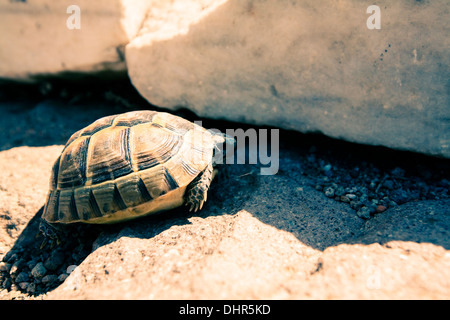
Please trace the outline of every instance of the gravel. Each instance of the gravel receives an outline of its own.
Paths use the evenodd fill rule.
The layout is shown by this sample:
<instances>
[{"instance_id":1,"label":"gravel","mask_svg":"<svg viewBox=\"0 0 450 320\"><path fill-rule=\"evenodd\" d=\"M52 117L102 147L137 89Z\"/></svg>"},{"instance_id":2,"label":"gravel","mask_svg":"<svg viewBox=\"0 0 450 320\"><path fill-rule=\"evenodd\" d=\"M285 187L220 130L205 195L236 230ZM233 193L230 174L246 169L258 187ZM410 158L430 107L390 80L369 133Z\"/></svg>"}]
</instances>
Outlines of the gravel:
<instances>
[{"instance_id":1,"label":"gravel","mask_svg":"<svg viewBox=\"0 0 450 320\"><path fill-rule=\"evenodd\" d=\"M95 227L91 228L88 226L70 227L72 231L70 236L59 246L53 248L49 246L40 249L40 245L43 239L39 237L38 241L29 242L25 247L18 240L14 247L2 259L0 263L0 289L5 289L28 295L37 297L51 290L60 285L91 251L93 242L99 232ZM39 220L35 221L32 220L27 228L23 233L29 232L34 237L38 227ZM82 242L78 241L83 238Z\"/></svg>"},{"instance_id":2,"label":"gravel","mask_svg":"<svg viewBox=\"0 0 450 320\"><path fill-rule=\"evenodd\" d=\"M39 262L31 271L32 276L37 279L41 278L47 273L47 269L44 266L42 262Z\"/></svg>"},{"instance_id":3,"label":"gravel","mask_svg":"<svg viewBox=\"0 0 450 320\"><path fill-rule=\"evenodd\" d=\"M55 251L51 253L50 257L45 261L44 265L47 270L53 271L57 270L60 265L64 262L64 257L65 259L64 253L59 250L55 250Z\"/></svg>"},{"instance_id":4,"label":"gravel","mask_svg":"<svg viewBox=\"0 0 450 320\"><path fill-rule=\"evenodd\" d=\"M293 132L288 132L293 137L285 142L280 150L289 154L286 158L292 158L294 152L298 159L298 172L287 171L283 172L282 160L284 156L280 153L280 173L292 176L300 174L311 179L313 187L336 201L348 204L359 218L369 219L375 215L384 213L387 209L413 201L450 199L450 163L447 159L435 158L409 152L397 151L382 147L361 146L320 136L306 136ZM292 166L292 163L286 163L286 167Z\"/></svg>"}]
</instances>

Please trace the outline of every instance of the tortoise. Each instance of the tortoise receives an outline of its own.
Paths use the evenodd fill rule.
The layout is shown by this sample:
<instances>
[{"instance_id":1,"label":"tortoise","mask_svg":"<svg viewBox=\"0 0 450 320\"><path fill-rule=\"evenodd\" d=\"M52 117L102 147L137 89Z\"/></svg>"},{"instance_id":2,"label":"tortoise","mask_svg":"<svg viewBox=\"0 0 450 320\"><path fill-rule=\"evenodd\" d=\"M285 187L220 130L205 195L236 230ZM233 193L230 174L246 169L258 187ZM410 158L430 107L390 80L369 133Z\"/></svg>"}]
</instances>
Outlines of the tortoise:
<instances>
[{"instance_id":1,"label":"tortoise","mask_svg":"<svg viewBox=\"0 0 450 320\"><path fill-rule=\"evenodd\" d=\"M185 204L195 211L201 209L206 200L211 181L216 172L216 152L226 143L234 144L234 138L207 130L196 124L177 116L168 113L144 110L103 117L75 133L70 137L60 155L54 163L51 174L49 191L42 215L39 229L44 236L45 243L49 240L60 243L63 226L74 223L106 224L119 222L175 208Z\"/></svg>"}]
</instances>

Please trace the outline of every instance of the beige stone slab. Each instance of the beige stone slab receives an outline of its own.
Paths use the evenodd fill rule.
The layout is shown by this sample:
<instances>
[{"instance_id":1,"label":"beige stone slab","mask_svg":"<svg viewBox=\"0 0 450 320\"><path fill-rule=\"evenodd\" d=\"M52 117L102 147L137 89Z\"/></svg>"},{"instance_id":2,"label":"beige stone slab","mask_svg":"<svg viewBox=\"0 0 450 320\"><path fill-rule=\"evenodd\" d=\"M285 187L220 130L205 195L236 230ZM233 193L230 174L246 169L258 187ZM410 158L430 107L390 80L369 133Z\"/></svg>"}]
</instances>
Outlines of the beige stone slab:
<instances>
[{"instance_id":1,"label":"beige stone slab","mask_svg":"<svg viewBox=\"0 0 450 320\"><path fill-rule=\"evenodd\" d=\"M139 35L126 48L126 59L130 78L140 93L153 104L173 109L187 107L201 116L274 126L306 132L321 132L329 136L365 144L378 145L450 157L450 100L448 86L450 72L449 1L382 1L377 3L380 8L381 29L369 30L366 23L371 15L366 13L369 4L356 0L330 1L255 1L230 0L220 1L201 11L187 10L185 15L160 14L156 17L149 15Z\"/></svg>"},{"instance_id":2,"label":"beige stone slab","mask_svg":"<svg viewBox=\"0 0 450 320\"><path fill-rule=\"evenodd\" d=\"M115 71L126 70L124 59L123 47L136 35L151 2L134 0L94 1L83 0L75 2L80 10L79 29L68 29L68 19L70 26L73 21L70 17L76 12L69 9L74 1L51 1L47 0L31 1L15 1L1 0L0 5L0 77L9 79L22 80L30 80L33 76L66 72L92 72L110 70Z\"/></svg>"}]
</instances>

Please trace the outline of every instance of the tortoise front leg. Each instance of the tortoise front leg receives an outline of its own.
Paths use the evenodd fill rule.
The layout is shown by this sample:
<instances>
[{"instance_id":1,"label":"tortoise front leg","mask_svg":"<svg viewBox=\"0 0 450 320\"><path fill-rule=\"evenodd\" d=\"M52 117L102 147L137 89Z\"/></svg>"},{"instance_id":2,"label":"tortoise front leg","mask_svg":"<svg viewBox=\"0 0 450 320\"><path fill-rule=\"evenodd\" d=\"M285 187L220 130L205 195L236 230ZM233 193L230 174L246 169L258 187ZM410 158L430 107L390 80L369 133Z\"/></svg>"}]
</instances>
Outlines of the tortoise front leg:
<instances>
[{"instance_id":1,"label":"tortoise front leg","mask_svg":"<svg viewBox=\"0 0 450 320\"><path fill-rule=\"evenodd\" d=\"M55 224L51 224L44 219L41 218L39 229L40 233L44 236L44 239L42 243L40 248L43 249L45 246L49 241L52 248L56 242L57 246L61 243L61 239L64 234L64 232L63 228Z\"/></svg>"},{"instance_id":2,"label":"tortoise front leg","mask_svg":"<svg viewBox=\"0 0 450 320\"><path fill-rule=\"evenodd\" d=\"M194 210L195 212L202 209L204 203L207 199L207 193L210 186L212 180L216 172L213 167L211 162L199 176L188 185L185 196L185 204L190 207L190 211Z\"/></svg>"}]
</instances>

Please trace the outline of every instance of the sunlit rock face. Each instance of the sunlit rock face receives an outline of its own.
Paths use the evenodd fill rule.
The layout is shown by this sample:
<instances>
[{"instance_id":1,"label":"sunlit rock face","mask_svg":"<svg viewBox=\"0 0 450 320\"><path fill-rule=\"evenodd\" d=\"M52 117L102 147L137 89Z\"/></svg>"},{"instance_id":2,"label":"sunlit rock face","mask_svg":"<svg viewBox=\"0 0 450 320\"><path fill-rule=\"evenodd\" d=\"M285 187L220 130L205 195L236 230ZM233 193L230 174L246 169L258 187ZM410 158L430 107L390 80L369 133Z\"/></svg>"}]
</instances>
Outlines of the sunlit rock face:
<instances>
[{"instance_id":1,"label":"sunlit rock face","mask_svg":"<svg viewBox=\"0 0 450 320\"><path fill-rule=\"evenodd\" d=\"M306 132L321 132L330 136L366 144L379 145L450 157L450 103L448 86L450 58L448 54L450 25L448 13L450 5L445 1L423 2L402 1L378 3L378 11L370 9L368 4L353 0L332 2L324 1L267 1L263 2L230 0L212 2L202 6L176 1L174 6L150 10L138 36L126 47L126 60L130 78L140 93L152 103L167 108L187 107L202 116L269 125Z\"/></svg>"},{"instance_id":2,"label":"sunlit rock face","mask_svg":"<svg viewBox=\"0 0 450 320\"><path fill-rule=\"evenodd\" d=\"M0 78L29 81L38 76L68 72L126 71L123 53L124 47L137 33L151 1L127 0L112 0L90 1L86 0L72 1L55 1L47 0L25 1L17 1L1 0L0 5Z\"/></svg>"}]
</instances>

